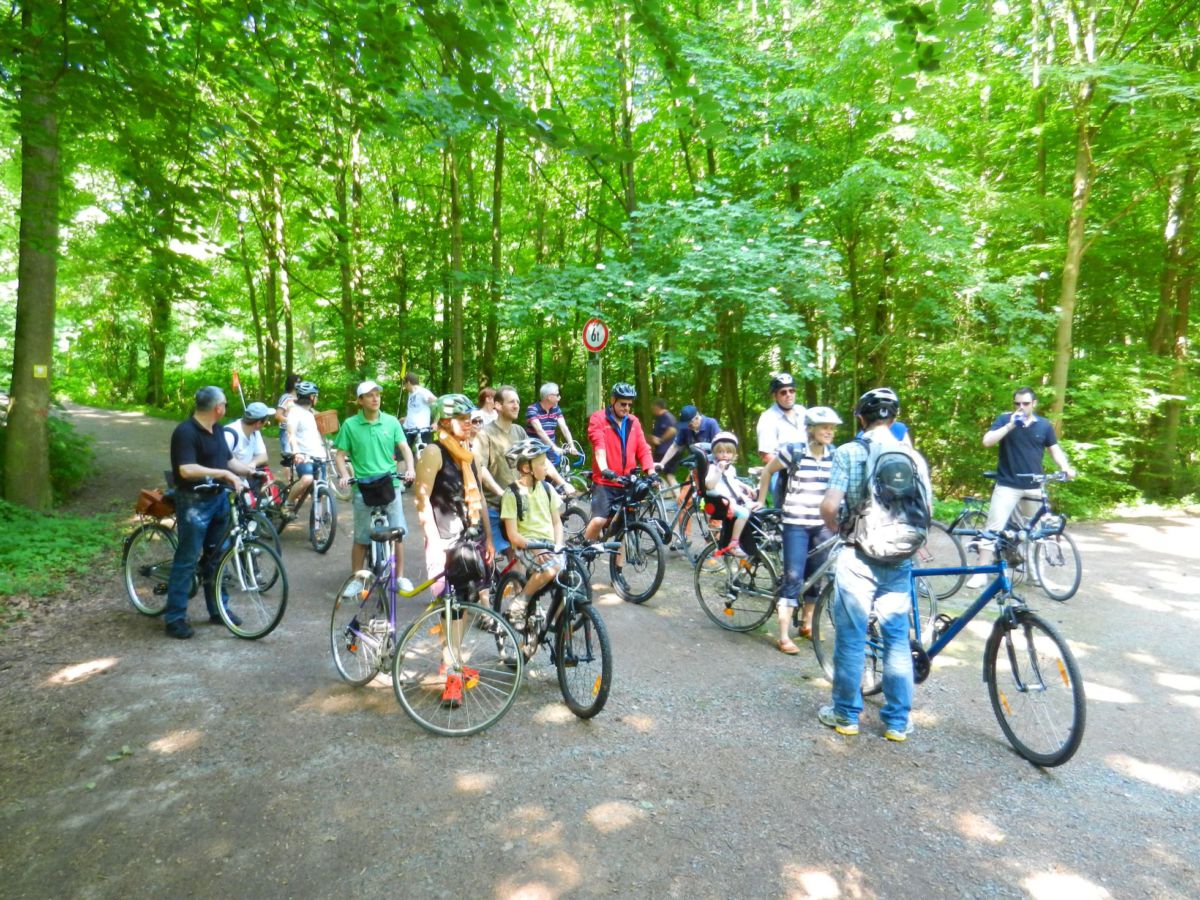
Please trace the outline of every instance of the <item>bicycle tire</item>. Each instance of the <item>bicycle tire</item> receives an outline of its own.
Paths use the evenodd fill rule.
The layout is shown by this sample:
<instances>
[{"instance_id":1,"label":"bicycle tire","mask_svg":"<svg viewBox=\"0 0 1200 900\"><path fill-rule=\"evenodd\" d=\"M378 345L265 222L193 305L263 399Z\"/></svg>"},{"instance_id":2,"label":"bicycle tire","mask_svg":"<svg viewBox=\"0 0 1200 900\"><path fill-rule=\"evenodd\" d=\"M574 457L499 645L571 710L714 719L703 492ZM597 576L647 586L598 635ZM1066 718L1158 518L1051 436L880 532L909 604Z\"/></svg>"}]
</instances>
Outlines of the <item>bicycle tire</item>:
<instances>
[{"instance_id":1,"label":"bicycle tire","mask_svg":"<svg viewBox=\"0 0 1200 900\"><path fill-rule=\"evenodd\" d=\"M609 558L611 583L617 594L627 601L637 604L645 603L656 593L662 582L665 573L666 551L655 527L642 522L633 522L627 526L621 538L622 552L611 554ZM623 556L623 563L618 565L618 556Z\"/></svg>"},{"instance_id":2,"label":"bicycle tire","mask_svg":"<svg viewBox=\"0 0 1200 900\"><path fill-rule=\"evenodd\" d=\"M1003 616L996 621L984 650L985 678L992 707L1005 737L1021 756L1039 767L1055 767L1069 761L1081 743L1086 721L1086 698L1079 668L1066 642L1050 624L1029 610L1019 609L1012 613L1015 621Z\"/></svg>"},{"instance_id":3,"label":"bicycle tire","mask_svg":"<svg viewBox=\"0 0 1200 900\"><path fill-rule=\"evenodd\" d=\"M255 539L244 541L239 549L236 543L225 552L218 566L215 580L221 594L217 605L220 616L228 629L237 637L249 640L259 639L269 634L278 626L286 609L288 594L288 581L282 559L269 544Z\"/></svg>"},{"instance_id":4,"label":"bicycle tire","mask_svg":"<svg viewBox=\"0 0 1200 900\"><path fill-rule=\"evenodd\" d=\"M555 662L560 690L567 706L577 717L587 719L596 715L604 708L611 687L612 675L611 648L606 626L591 602L577 604L570 619L564 614L555 634L554 650Z\"/></svg>"},{"instance_id":5,"label":"bicycle tire","mask_svg":"<svg viewBox=\"0 0 1200 900\"><path fill-rule=\"evenodd\" d=\"M1033 570L1038 583L1049 598L1058 601L1070 600L1078 591L1081 581L1082 570L1080 554L1071 536L1064 532L1041 538L1033 543Z\"/></svg>"},{"instance_id":6,"label":"bicycle tire","mask_svg":"<svg viewBox=\"0 0 1200 900\"><path fill-rule=\"evenodd\" d=\"M345 580L335 596L330 625L331 651L335 668L343 680L354 686L361 686L370 682L390 664L390 654L394 652L395 636L389 617L385 589L386 583L371 573L361 579L356 572ZM356 581L359 585L358 590L350 590Z\"/></svg>"},{"instance_id":7,"label":"bicycle tire","mask_svg":"<svg viewBox=\"0 0 1200 900\"><path fill-rule=\"evenodd\" d=\"M701 554L694 567L693 583L695 596L708 618L721 628L735 632L749 632L767 622L776 609L779 580L770 563L761 561L756 557L741 559L725 554L716 558L717 544L713 541Z\"/></svg>"},{"instance_id":8,"label":"bicycle tire","mask_svg":"<svg viewBox=\"0 0 1200 900\"><path fill-rule=\"evenodd\" d=\"M333 544L336 533L337 519L336 501L326 482L319 482L313 487L310 511L310 520L309 533L310 541L317 553L325 554Z\"/></svg>"},{"instance_id":9,"label":"bicycle tire","mask_svg":"<svg viewBox=\"0 0 1200 900\"><path fill-rule=\"evenodd\" d=\"M715 539L706 516L692 505L685 513L678 524L679 531L676 537L678 547L688 561L694 566L710 543Z\"/></svg>"},{"instance_id":10,"label":"bicycle tire","mask_svg":"<svg viewBox=\"0 0 1200 900\"><path fill-rule=\"evenodd\" d=\"M574 502L567 503L560 516L563 528L564 540L568 543L579 543L584 540L583 533L590 519L588 510L581 504Z\"/></svg>"},{"instance_id":11,"label":"bicycle tire","mask_svg":"<svg viewBox=\"0 0 1200 900\"><path fill-rule=\"evenodd\" d=\"M525 580L523 573L514 569L503 574L497 582L491 593L491 602L493 610L500 614L504 614L515 596L523 591Z\"/></svg>"},{"instance_id":12,"label":"bicycle tire","mask_svg":"<svg viewBox=\"0 0 1200 900\"><path fill-rule=\"evenodd\" d=\"M513 705L524 676L524 659L517 634L508 622L488 606L471 603L454 603L449 614L442 602L437 602L418 617L399 640L392 667L393 689L401 706L413 721L426 730L444 736L464 736L481 732L499 720ZM444 700L451 678L457 678L462 699L456 705ZM457 634L457 650L452 649L444 638Z\"/></svg>"},{"instance_id":13,"label":"bicycle tire","mask_svg":"<svg viewBox=\"0 0 1200 900\"><path fill-rule=\"evenodd\" d=\"M154 617L164 614L167 603L167 587L178 542L175 532L158 523L146 523L141 525L126 538L123 549L122 564L126 594L133 607L141 614Z\"/></svg>"},{"instance_id":14,"label":"bicycle tire","mask_svg":"<svg viewBox=\"0 0 1200 900\"><path fill-rule=\"evenodd\" d=\"M282 556L282 548L279 534L270 517L262 510L256 509L250 513L250 518L254 526L252 530L253 535L271 544L278 554Z\"/></svg>"},{"instance_id":15,"label":"bicycle tire","mask_svg":"<svg viewBox=\"0 0 1200 900\"><path fill-rule=\"evenodd\" d=\"M961 543L948 526L938 521L931 521L926 543L917 553L913 561L915 566L922 568L949 568L966 566L966 555ZM932 587L934 600L948 599L960 590L966 579L966 574L933 576L921 579Z\"/></svg>"},{"instance_id":16,"label":"bicycle tire","mask_svg":"<svg viewBox=\"0 0 1200 900\"><path fill-rule=\"evenodd\" d=\"M836 624L834 620L833 607L835 592L833 579L831 577L822 589L814 609L811 640L818 663L828 681L833 684L835 668ZM882 650L877 648L881 643L878 626L873 620L868 620L867 642L864 652L863 672L861 684L863 696L869 696L879 693L882 689Z\"/></svg>"}]
</instances>

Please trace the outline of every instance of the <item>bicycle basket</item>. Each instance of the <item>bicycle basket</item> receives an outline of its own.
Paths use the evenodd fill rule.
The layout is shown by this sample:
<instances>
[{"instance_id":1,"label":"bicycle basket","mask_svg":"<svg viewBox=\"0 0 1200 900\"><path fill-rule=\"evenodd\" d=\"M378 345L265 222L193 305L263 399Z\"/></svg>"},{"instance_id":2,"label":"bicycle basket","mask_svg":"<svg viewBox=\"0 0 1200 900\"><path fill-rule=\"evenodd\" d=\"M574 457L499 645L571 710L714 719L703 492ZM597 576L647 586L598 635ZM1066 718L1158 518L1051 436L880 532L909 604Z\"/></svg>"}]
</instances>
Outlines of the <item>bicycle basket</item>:
<instances>
[{"instance_id":1,"label":"bicycle basket","mask_svg":"<svg viewBox=\"0 0 1200 900\"><path fill-rule=\"evenodd\" d=\"M390 473L368 480L359 479L357 483L365 505L372 508L390 506L396 498L396 492L393 477Z\"/></svg>"},{"instance_id":2,"label":"bicycle basket","mask_svg":"<svg viewBox=\"0 0 1200 900\"><path fill-rule=\"evenodd\" d=\"M164 495L162 491L141 489L134 510L139 514L146 515L156 518L164 518L174 515L174 504L173 497Z\"/></svg>"}]
</instances>

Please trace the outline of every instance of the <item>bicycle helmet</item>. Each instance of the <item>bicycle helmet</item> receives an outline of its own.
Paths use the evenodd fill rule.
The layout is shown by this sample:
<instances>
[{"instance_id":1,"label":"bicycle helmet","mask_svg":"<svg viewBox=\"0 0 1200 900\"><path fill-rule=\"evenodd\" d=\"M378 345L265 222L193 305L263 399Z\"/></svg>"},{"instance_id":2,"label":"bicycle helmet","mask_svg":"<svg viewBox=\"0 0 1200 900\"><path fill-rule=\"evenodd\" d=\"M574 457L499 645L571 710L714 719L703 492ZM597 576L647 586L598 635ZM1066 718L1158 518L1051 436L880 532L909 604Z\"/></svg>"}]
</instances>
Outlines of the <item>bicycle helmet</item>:
<instances>
[{"instance_id":1,"label":"bicycle helmet","mask_svg":"<svg viewBox=\"0 0 1200 900\"><path fill-rule=\"evenodd\" d=\"M806 425L810 427L818 425L841 425L843 422L836 412L832 409L828 407L810 407L806 413Z\"/></svg>"},{"instance_id":2,"label":"bicycle helmet","mask_svg":"<svg viewBox=\"0 0 1200 900\"><path fill-rule=\"evenodd\" d=\"M770 380L769 391L772 395L782 388L789 387L795 387L795 382L793 376L787 373L778 373Z\"/></svg>"},{"instance_id":3,"label":"bicycle helmet","mask_svg":"<svg viewBox=\"0 0 1200 900\"><path fill-rule=\"evenodd\" d=\"M522 461L529 461L547 454L551 448L545 442L535 438L526 438L515 443L505 452L505 458L514 468Z\"/></svg>"},{"instance_id":4,"label":"bicycle helmet","mask_svg":"<svg viewBox=\"0 0 1200 900\"><path fill-rule=\"evenodd\" d=\"M460 415L468 415L476 409L475 404L465 395L458 392L437 397L432 407L437 413L437 419L451 418Z\"/></svg>"},{"instance_id":5,"label":"bicycle helmet","mask_svg":"<svg viewBox=\"0 0 1200 900\"><path fill-rule=\"evenodd\" d=\"M899 413L899 400L895 392L889 388L883 387L870 390L861 396L855 408L855 415L874 420L893 418Z\"/></svg>"},{"instance_id":6,"label":"bicycle helmet","mask_svg":"<svg viewBox=\"0 0 1200 900\"><path fill-rule=\"evenodd\" d=\"M317 385L310 381L301 381L296 385L295 392L297 397L316 396L319 392Z\"/></svg>"},{"instance_id":7,"label":"bicycle helmet","mask_svg":"<svg viewBox=\"0 0 1200 900\"><path fill-rule=\"evenodd\" d=\"M711 441L711 446L713 450L721 443L729 443L733 445L736 450L740 445L737 436L731 432L723 431L716 434Z\"/></svg>"},{"instance_id":8,"label":"bicycle helmet","mask_svg":"<svg viewBox=\"0 0 1200 900\"><path fill-rule=\"evenodd\" d=\"M611 396L615 398L626 399L635 399L637 396L637 392L634 386L625 382L618 382L612 386L611 392Z\"/></svg>"},{"instance_id":9,"label":"bicycle helmet","mask_svg":"<svg viewBox=\"0 0 1200 900\"><path fill-rule=\"evenodd\" d=\"M460 541L447 550L445 575L448 582L456 588L465 588L468 584L482 582L486 576L485 562L475 543L468 541Z\"/></svg>"}]
</instances>

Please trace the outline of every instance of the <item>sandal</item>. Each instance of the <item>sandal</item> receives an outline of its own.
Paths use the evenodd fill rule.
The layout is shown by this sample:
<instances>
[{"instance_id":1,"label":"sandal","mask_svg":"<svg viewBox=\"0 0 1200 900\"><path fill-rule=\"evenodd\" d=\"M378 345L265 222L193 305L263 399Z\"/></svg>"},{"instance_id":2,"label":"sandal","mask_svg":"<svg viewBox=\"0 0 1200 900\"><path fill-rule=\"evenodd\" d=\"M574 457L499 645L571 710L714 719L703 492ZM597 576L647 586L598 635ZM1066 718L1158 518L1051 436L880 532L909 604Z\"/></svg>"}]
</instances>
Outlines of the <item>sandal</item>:
<instances>
[{"instance_id":1,"label":"sandal","mask_svg":"<svg viewBox=\"0 0 1200 900\"><path fill-rule=\"evenodd\" d=\"M794 655L799 653L799 649L794 642L787 638L784 638L777 641L777 649L782 652L788 655Z\"/></svg>"},{"instance_id":2,"label":"sandal","mask_svg":"<svg viewBox=\"0 0 1200 900\"><path fill-rule=\"evenodd\" d=\"M799 627L798 633L800 637L811 640L812 636L812 630L811 626L803 626L803 625Z\"/></svg>"}]
</instances>

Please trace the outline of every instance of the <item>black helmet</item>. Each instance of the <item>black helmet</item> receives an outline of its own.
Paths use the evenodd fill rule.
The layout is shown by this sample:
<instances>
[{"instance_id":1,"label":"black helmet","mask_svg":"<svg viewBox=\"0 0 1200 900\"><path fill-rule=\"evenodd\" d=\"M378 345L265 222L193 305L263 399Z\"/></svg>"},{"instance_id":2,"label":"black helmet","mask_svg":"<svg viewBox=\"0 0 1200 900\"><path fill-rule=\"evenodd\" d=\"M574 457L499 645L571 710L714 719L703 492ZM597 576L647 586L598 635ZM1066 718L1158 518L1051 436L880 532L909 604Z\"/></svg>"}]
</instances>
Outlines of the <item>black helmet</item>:
<instances>
[{"instance_id":1,"label":"black helmet","mask_svg":"<svg viewBox=\"0 0 1200 900\"><path fill-rule=\"evenodd\" d=\"M310 381L301 381L296 385L295 390L297 397L314 396L319 393L317 385Z\"/></svg>"},{"instance_id":2,"label":"black helmet","mask_svg":"<svg viewBox=\"0 0 1200 900\"><path fill-rule=\"evenodd\" d=\"M869 390L861 396L855 408L855 414L871 420L894 418L899 412L899 398L891 388L882 387Z\"/></svg>"},{"instance_id":3,"label":"black helmet","mask_svg":"<svg viewBox=\"0 0 1200 900\"><path fill-rule=\"evenodd\" d=\"M468 584L482 582L486 574L484 560L476 545L469 541L460 541L452 546L446 553L446 561L445 578L456 587L462 587Z\"/></svg>"},{"instance_id":4,"label":"black helmet","mask_svg":"<svg viewBox=\"0 0 1200 900\"><path fill-rule=\"evenodd\" d=\"M637 392L634 386L625 382L618 382L612 386L611 392L611 396L615 398L626 399L635 399L637 396Z\"/></svg>"},{"instance_id":5,"label":"black helmet","mask_svg":"<svg viewBox=\"0 0 1200 900\"><path fill-rule=\"evenodd\" d=\"M769 387L769 391L772 395L782 388L795 386L795 382L793 376L787 373L779 373L774 376L771 381Z\"/></svg>"}]
</instances>

